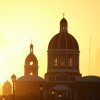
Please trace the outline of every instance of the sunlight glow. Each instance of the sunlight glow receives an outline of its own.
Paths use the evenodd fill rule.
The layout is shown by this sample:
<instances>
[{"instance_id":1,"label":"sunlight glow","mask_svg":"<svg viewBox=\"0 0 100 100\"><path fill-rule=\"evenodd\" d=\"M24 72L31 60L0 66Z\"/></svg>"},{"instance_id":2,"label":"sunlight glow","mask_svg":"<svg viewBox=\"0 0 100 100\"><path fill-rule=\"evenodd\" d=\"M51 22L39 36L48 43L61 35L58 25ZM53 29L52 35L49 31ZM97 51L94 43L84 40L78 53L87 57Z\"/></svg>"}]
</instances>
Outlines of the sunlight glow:
<instances>
[{"instance_id":1,"label":"sunlight glow","mask_svg":"<svg viewBox=\"0 0 100 100\"><path fill-rule=\"evenodd\" d=\"M100 23L100 5L99 7L100 2L99 0L95 0L91 1L92 0L85 1L75 0L77 1L69 0L60 0L62 1L54 0L47 1L45 0L0 0L0 83L6 81L7 79L10 80L11 75L14 73L17 77L17 78L23 75L24 75L24 65L25 59L29 53L29 46L32 40L33 45L34 49L33 51L37 58L39 63L39 75L43 77L46 72L47 68L47 51L49 42L52 37L59 32L59 23L63 16L63 12L65 13L64 17L67 19L68 23L68 31L75 37L79 44L80 50L80 70L83 76L88 75L89 59L89 41L90 32L92 37L91 44L91 65L90 72L89 74L93 75L97 75L100 76L100 66L99 68L100 63L99 59L100 53L100 43L99 45L100 37L100 27L99 29Z\"/></svg>"}]
</instances>

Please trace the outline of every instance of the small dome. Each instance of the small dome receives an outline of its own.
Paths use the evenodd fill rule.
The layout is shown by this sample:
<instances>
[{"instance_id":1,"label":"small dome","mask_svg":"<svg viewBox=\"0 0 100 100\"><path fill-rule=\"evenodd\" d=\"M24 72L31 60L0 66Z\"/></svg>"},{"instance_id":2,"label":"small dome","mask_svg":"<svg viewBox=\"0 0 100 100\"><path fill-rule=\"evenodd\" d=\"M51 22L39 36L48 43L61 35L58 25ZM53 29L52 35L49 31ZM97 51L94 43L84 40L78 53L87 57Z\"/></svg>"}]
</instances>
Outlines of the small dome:
<instances>
[{"instance_id":1,"label":"small dome","mask_svg":"<svg viewBox=\"0 0 100 100\"><path fill-rule=\"evenodd\" d=\"M35 63L33 64L38 64L38 61L36 57L33 53L31 53L26 57L25 62L26 63L30 63L32 61Z\"/></svg>"},{"instance_id":2,"label":"small dome","mask_svg":"<svg viewBox=\"0 0 100 100\"><path fill-rule=\"evenodd\" d=\"M67 33L59 33L55 35L50 41L48 46L48 50L51 49L70 49L79 50L79 48L78 44L76 40L71 34Z\"/></svg>"},{"instance_id":3,"label":"small dome","mask_svg":"<svg viewBox=\"0 0 100 100\"><path fill-rule=\"evenodd\" d=\"M30 44L30 48L33 48L33 44Z\"/></svg>"},{"instance_id":4,"label":"small dome","mask_svg":"<svg viewBox=\"0 0 100 100\"><path fill-rule=\"evenodd\" d=\"M68 32L68 24L66 19L64 18L62 18L60 22L60 33L64 33Z\"/></svg>"},{"instance_id":5,"label":"small dome","mask_svg":"<svg viewBox=\"0 0 100 100\"><path fill-rule=\"evenodd\" d=\"M44 81L44 79L36 75L25 75L27 76L23 76L17 79L17 82L22 81Z\"/></svg>"},{"instance_id":6,"label":"small dome","mask_svg":"<svg viewBox=\"0 0 100 100\"><path fill-rule=\"evenodd\" d=\"M64 18L62 18L60 22L60 24L66 23L67 25L67 20Z\"/></svg>"}]
</instances>

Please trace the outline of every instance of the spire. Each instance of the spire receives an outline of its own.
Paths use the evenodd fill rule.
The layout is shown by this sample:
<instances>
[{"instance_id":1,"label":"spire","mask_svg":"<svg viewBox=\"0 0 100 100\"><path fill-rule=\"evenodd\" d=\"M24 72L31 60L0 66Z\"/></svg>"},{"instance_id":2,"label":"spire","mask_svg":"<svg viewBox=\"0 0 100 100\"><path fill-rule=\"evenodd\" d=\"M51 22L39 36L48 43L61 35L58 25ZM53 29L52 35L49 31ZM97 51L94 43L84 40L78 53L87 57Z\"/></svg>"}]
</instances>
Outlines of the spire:
<instances>
[{"instance_id":1,"label":"spire","mask_svg":"<svg viewBox=\"0 0 100 100\"><path fill-rule=\"evenodd\" d=\"M30 49L30 53L33 53L33 46L32 41L31 39Z\"/></svg>"}]
</instances>

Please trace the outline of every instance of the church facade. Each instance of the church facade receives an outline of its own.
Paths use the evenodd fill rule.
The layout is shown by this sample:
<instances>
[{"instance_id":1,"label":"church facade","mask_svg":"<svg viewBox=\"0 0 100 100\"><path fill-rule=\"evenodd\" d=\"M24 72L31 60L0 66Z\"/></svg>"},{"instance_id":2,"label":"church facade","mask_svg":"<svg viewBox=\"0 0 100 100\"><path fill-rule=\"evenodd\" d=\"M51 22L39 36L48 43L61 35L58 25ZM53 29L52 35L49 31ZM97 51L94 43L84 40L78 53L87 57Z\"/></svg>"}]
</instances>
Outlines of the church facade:
<instances>
[{"instance_id":1,"label":"church facade","mask_svg":"<svg viewBox=\"0 0 100 100\"><path fill-rule=\"evenodd\" d=\"M47 57L48 57L47 67L47 71L45 74L44 79L39 76L38 75L38 60L33 51L33 44L30 45L30 52L28 56L27 56L25 60L24 71L24 76L19 77L16 82L15 87L15 94L16 100L59 100L100 100L100 77L96 76L88 76L82 77L82 76L79 69L79 59L80 53L79 46L77 41L68 31L68 23L66 19L64 18L62 18L60 22L60 29L59 33L55 34L50 41L48 47Z\"/></svg>"}]
</instances>

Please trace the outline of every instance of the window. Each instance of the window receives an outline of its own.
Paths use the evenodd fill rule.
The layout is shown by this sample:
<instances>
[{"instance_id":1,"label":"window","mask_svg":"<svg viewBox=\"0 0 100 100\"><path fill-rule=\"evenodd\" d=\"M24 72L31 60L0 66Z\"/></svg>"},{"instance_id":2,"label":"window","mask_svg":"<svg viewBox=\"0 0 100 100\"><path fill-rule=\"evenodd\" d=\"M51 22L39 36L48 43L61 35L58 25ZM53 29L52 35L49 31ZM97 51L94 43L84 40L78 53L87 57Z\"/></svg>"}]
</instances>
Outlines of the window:
<instances>
[{"instance_id":1,"label":"window","mask_svg":"<svg viewBox=\"0 0 100 100\"><path fill-rule=\"evenodd\" d=\"M30 75L33 75L32 71L31 73L30 71Z\"/></svg>"},{"instance_id":2,"label":"window","mask_svg":"<svg viewBox=\"0 0 100 100\"><path fill-rule=\"evenodd\" d=\"M33 65L33 61L31 61L30 64L31 67Z\"/></svg>"},{"instance_id":3,"label":"window","mask_svg":"<svg viewBox=\"0 0 100 100\"><path fill-rule=\"evenodd\" d=\"M68 77L64 75L60 75L56 77L56 81L68 81Z\"/></svg>"},{"instance_id":4,"label":"window","mask_svg":"<svg viewBox=\"0 0 100 100\"><path fill-rule=\"evenodd\" d=\"M54 57L53 60L53 66L58 66L58 61L57 57Z\"/></svg>"},{"instance_id":5,"label":"window","mask_svg":"<svg viewBox=\"0 0 100 100\"><path fill-rule=\"evenodd\" d=\"M65 57L60 57L60 66L63 67L65 66Z\"/></svg>"},{"instance_id":6,"label":"window","mask_svg":"<svg viewBox=\"0 0 100 100\"><path fill-rule=\"evenodd\" d=\"M72 57L69 57L68 60L68 67L72 67Z\"/></svg>"}]
</instances>

